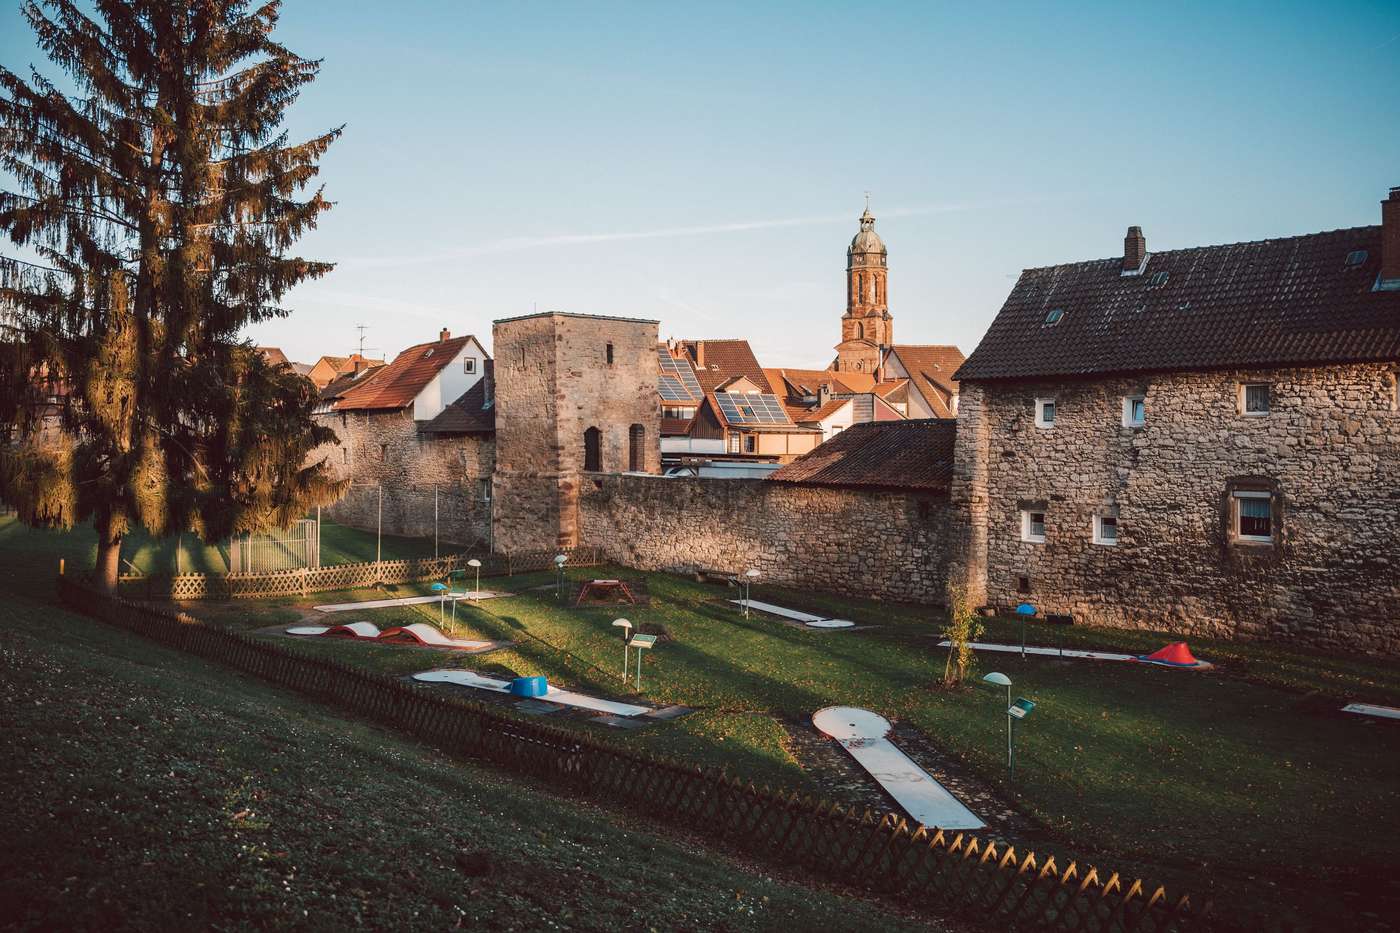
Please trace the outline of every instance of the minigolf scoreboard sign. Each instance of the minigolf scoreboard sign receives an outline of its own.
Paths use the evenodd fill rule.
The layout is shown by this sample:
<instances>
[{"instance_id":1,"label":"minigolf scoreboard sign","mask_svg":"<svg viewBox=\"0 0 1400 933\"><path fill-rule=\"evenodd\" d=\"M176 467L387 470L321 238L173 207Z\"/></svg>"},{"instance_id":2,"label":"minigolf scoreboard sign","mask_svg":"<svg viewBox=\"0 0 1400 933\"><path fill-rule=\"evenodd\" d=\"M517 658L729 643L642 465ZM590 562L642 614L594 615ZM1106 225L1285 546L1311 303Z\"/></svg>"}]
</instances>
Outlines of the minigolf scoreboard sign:
<instances>
[{"instance_id":1,"label":"minigolf scoreboard sign","mask_svg":"<svg viewBox=\"0 0 1400 933\"><path fill-rule=\"evenodd\" d=\"M1036 706L1035 702L1022 697L1016 699L1012 705L1006 710L1008 715L1018 720L1022 720L1026 718Z\"/></svg>"}]
</instances>

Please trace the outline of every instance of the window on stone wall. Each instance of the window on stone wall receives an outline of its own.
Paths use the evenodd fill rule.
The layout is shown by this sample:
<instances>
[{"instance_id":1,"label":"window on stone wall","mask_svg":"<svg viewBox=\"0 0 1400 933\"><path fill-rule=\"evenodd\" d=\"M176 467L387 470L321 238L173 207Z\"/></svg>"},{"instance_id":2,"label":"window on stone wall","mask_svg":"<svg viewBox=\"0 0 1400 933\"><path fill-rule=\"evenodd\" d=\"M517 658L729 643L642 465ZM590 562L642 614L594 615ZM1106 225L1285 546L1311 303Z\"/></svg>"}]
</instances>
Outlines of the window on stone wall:
<instances>
[{"instance_id":1,"label":"window on stone wall","mask_svg":"<svg viewBox=\"0 0 1400 933\"><path fill-rule=\"evenodd\" d=\"M340 415L341 426L345 427L347 423L347 414L343 412Z\"/></svg>"},{"instance_id":2,"label":"window on stone wall","mask_svg":"<svg viewBox=\"0 0 1400 933\"><path fill-rule=\"evenodd\" d=\"M1095 515L1093 521L1093 543L1100 545L1115 546L1118 542L1118 515L1116 509L1101 514Z\"/></svg>"},{"instance_id":3,"label":"window on stone wall","mask_svg":"<svg viewBox=\"0 0 1400 933\"><path fill-rule=\"evenodd\" d=\"M595 427L590 427L584 433L584 471L601 471L602 467L601 454L601 431Z\"/></svg>"},{"instance_id":4,"label":"window on stone wall","mask_svg":"<svg viewBox=\"0 0 1400 933\"><path fill-rule=\"evenodd\" d=\"M610 366L614 364L614 344L610 342L606 344L606 349L605 353L606 357L606 363Z\"/></svg>"},{"instance_id":5,"label":"window on stone wall","mask_svg":"<svg viewBox=\"0 0 1400 933\"><path fill-rule=\"evenodd\" d=\"M1035 510L1027 509L1021 511L1021 539L1026 542L1035 543L1046 543L1046 513L1042 510Z\"/></svg>"},{"instance_id":6,"label":"window on stone wall","mask_svg":"<svg viewBox=\"0 0 1400 933\"><path fill-rule=\"evenodd\" d=\"M485 503L491 501L491 480L487 478L477 480L478 498Z\"/></svg>"},{"instance_id":7,"label":"window on stone wall","mask_svg":"<svg viewBox=\"0 0 1400 933\"><path fill-rule=\"evenodd\" d=\"M1247 416L1263 416L1268 414L1270 410L1270 385L1266 383L1241 383L1239 390L1239 400L1240 412Z\"/></svg>"},{"instance_id":8,"label":"window on stone wall","mask_svg":"<svg viewBox=\"0 0 1400 933\"><path fill-rule=\"evenodd\" d=\"M1234 489L1231 493L1231 507L1234 538L1238 541L1248 543L1273 543L1275 539L1274 513L1274 495L1268 490Z\"/></svg>"},{"instance_id":9,"label":"window on stone wall","mask_svg":"<svg viewBox=\"0 0 1400 933\"><path fill-rule=\"evenodd\" d=\"M348 447L341 447L342 459L342 464L348 464Z\"/></svg>"},{"instance_id":10,"label":"window on stone wall","mask_svg":"<svg viewBox=\"0 0 1400 933\"><path fill-rule=\"evenodd\" d=\"M1056 418L1056 402L1054 398L1036 398L1035 403L1035 425L1039 428L1053 428Z\"/></svg>"},{"instance_id":11,"label":"window on stone wall","mask_svg":"<svg viewBox=\"0 0 1400 933\"><path fill-rule=\"evenodd\" d=\"M387 460L387 444L381 444L379 447L379 459L382 463Z\"/></svg>"},{"instance_id":12,"label":"window on stone wall","mask_svg":"<svg viewBox=\"0 0 1400 933\"><path fill-rule=\"evenodd\" d=\"M1145 423L1145 397L1141 395L1128 395L1123 400L1122 424L1126 427L1142 427Z\"/></svg>"},{"instance_id":13,"label":"window on stone wall","mask_svg":"<svg viewBox=\"0 0 1400 933\"><path fill-rule=\"evenodd\" d=\"M632 424L629 429L629 470L635 472L643 471L645 467L645 427L640 424Z\"/></svg>"}]
</instances>

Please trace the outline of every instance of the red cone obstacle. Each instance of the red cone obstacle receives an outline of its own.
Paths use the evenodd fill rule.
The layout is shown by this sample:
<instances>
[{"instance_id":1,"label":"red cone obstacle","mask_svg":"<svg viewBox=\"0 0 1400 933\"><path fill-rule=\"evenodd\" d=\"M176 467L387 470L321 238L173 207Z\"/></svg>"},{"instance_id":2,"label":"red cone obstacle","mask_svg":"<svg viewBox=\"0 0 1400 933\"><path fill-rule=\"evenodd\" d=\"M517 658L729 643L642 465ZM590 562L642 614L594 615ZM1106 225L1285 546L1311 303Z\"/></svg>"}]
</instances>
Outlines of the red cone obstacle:
<instances>
[{"instance_id":1,"label":"red cone obstacle","mask_svg":"<svg viewBox=\"0 0 1400 933\"><path fill-rule=\"evenodd\" d=\"M1186 642L1176 642L1168 645L1148 655L1140 656L1139 660L1170 666L1181 667L1204 667L1208 665L1194 658Z\"/></svg>"}]
</instances>

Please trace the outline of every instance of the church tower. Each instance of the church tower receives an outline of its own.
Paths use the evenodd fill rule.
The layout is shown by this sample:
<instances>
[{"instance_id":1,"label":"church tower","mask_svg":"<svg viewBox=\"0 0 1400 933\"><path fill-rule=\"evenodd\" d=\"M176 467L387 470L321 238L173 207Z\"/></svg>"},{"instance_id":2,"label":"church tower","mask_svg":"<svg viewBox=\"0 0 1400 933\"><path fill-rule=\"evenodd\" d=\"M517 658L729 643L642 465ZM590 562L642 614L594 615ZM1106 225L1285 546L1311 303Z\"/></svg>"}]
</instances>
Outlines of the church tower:
<instances>
[{"instance_id":1,"label":"church tower","mask_svg":"<svg viewBox=\"0 0 1400 933\"><path fill-rule=\"evenodd\" d=\"M847 309L843 316L841 341L836 347L838 354L831 371L876 373L884 349L892 345L892 322L888 307L887 282L887 249L874 229L875 218L869 211L868 196L866 208L860 219L860 229L853 239L847 251Z\"/></svg>"}]
</instances>

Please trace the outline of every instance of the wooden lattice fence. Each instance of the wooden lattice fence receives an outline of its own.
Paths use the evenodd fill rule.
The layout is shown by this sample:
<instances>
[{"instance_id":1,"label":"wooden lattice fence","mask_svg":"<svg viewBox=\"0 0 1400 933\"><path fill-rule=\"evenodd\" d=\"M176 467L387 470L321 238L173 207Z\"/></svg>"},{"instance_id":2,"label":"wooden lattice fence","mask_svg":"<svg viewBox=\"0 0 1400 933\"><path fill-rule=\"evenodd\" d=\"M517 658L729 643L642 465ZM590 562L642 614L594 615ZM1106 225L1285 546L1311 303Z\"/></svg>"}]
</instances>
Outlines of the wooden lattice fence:
<instances>
[{"instance_id":1,"label":"wooden lattice fence","mask_svg":"<svg viewBox=\"0 0 1400 933\"><path fill-rule=\"evenodd\" d=\"M440 557L344 564L267 573L152 575L123 575L119 582L121 595L135 598L184 600L277 597L441 579L454 570L465 569L467 560L476 558L482 561L482 577L501 576L553 568L556 554L566 553L571 567L597 565L603 562L601 550L595 547L578 547L566 550L506 555L465 552Z\"/></svg>"},{"instance_id":2,"label":"wooden lattice fence","mask_svg":"<svg viewBox=\"0 0 1400 933\"><path fill-rule=\"evenodd\" d=\"M1228 919L1193 906L1188 895L1169 898L1163 889L1054 859L961 832L947 832L888 815L878 817L807 797L756 786L715 771L638 752L534 722L519 720L497 707L444 696L406 682L202 622L187 613L167 611L103 595L72 578L59 577L59 593L64 602L88 614L173 647L227 665L389 725L454 753L477 757L604 802L625 800L628 807L689 832L698 832L752 856L787 866L799 866L849 886L897 898L918 908L963 916L998 929L1048 929L1097 933L1157 933L1214 928L1261 929L1263 925Z\"/></svg>"}]
</instances>

